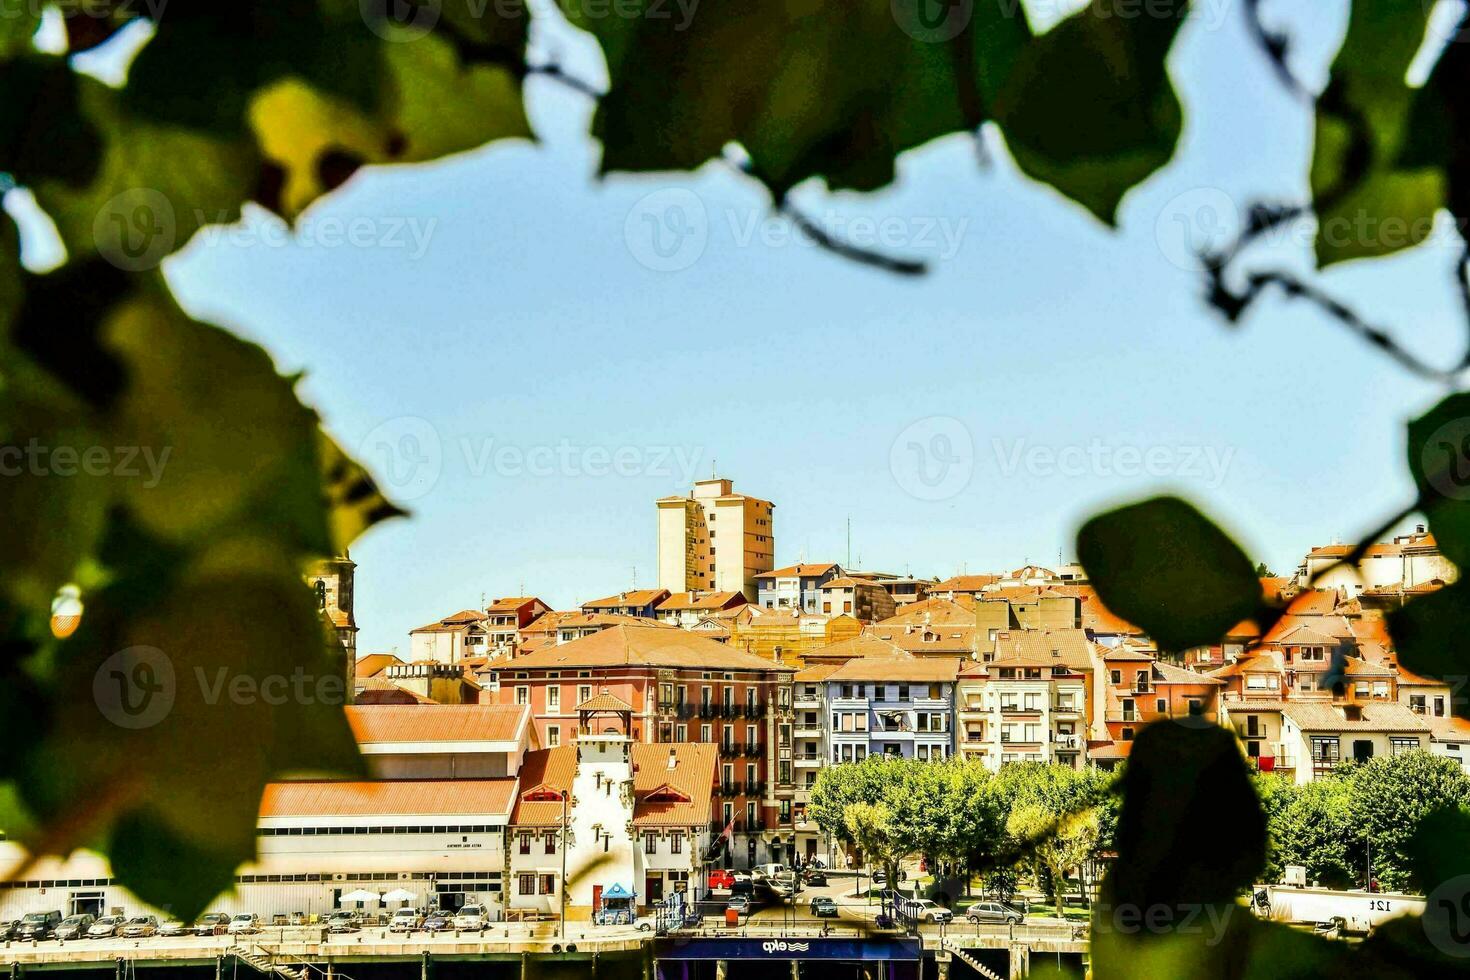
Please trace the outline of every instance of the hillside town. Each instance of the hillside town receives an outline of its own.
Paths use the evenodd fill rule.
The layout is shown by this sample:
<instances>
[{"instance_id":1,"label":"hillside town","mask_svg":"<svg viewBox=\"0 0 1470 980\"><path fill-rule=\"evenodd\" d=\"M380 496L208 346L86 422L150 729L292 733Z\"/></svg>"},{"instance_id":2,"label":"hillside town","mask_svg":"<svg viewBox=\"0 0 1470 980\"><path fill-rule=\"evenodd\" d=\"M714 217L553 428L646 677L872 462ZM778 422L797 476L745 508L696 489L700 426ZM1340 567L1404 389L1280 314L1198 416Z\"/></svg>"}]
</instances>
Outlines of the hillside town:
<instances>
[{"instance_id":1,"label":"hillside town","mask_svg":"<svg viewBox=\"0 0 1470 980\"><path fill-rule=\"evenodd\" d=\"M483 909L488 920L587 919L607 906L609 888L627 892L634 912L677 896L703 898L713 869L803 865L850 867L851 856L807 814L820 770L878 755L923 761L963 757L994 771L1017 761L1112 769L1124 762L1141 727L1165 719L1221 724L1233 730L1250 765L1305 785L1340 763L1426 750L1470 768L1470 725L1450 711L1456 690L1399 666L1383 617L1412 596L1441 588L1455 573L1422 526L1371 548L1357 571L1336 565L1346 546L1315 547L1291 574L1261 576L1262 597L1286 610L1266 634L1243 622L1216 644L1166 660L1142 631L1107 610L1077 564L925 579L816 560L777 567L771 502L736 493L730 479L710 479L656 503L659 583L558 609L534 595L497 597L478 608L446 611L408 634L406 654L357 650L352 559L323 562L307 579L342 644L351 682L350 724L374 778L366 782L287 782L270 786L259 810L259 856L218 904L224 914L324 915L344 904L375 908L393 896L416 907ZM6 911L25 912L40 890L68 916L137 906L112 880L103 859L82 852L63 862L42 861L0 891Z\"/></svg>"}]
</instances>

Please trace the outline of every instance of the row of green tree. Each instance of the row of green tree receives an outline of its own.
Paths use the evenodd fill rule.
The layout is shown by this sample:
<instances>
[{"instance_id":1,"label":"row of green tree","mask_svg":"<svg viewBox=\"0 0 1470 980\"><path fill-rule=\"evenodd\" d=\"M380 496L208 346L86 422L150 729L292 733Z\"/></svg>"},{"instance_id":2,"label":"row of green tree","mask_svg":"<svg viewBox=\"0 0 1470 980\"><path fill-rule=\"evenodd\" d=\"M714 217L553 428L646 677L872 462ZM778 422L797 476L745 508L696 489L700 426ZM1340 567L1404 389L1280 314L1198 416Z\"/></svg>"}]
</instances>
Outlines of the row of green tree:
<instances>
[{"instance_id":1,"label":"row of green tree","mask_svg":"<svg viewBox=\"0 0 1470 980\"><path fill-rule=\"evenodd\" d=\"M1419 880L1408 848L1415 832L1430 813L1445 807L1470 808L1470 779L1457 761L1419 750L1392 757L1378 757L1364 763L1344 763L1331 774L1299 786L1277 773L1260 773L1253 779L1267 818L1268 840L1266 880L1279 881L1286 865L1304 866L1308 879L1329 887L1364 887L1373 878L1386 890L1422 891L1430 884Z\"/></svg>"},{"instance_id":2,"label":"row of green tree","mask_svg":"<svg viewBox=\"0 0 1470 980\"><path fill-rule=\"evenodd\" d=\"M824 767L811 794L808 815L838 843L858 849L865 860L897 881L899 861L921 855L939 878L957 879L966 890L977 875L987 892L1007 893L1020 875L1027 875L1051 896L1059 915L1068 888L1085 894L1093 859L1113 850L1119 802L1114 786L1121 773L1040 763L1012 763L993 774L982 763L955 758L939 763L872 755L862 762ZM1371 878L1386 890L1422 890L1410 852L1410 841L1426 816L1447 806L1470 810L1470 780L1457 761L1417 751L1340 766L1332 773L1300 786L1278 773L1257 773L1253 782L1266 816L1269 845L1262 880L1279 882L1287 865L1303 865L1309 879L1330 887L1365 887ZM1231 840L1201 843L1229 849Z\"/></svg>"},{"instance_id":3,"label":"row of green tree","mask_svg":"<svg viewBox=\"0 0 1470 980\"><path fill-rule=\"evenodd\" d=\"M1118 812L1118 797L1113 791L1114 774L1091 768L1077 769L1055 764L1015 763L993 774L982 763L955 758L940 763L873 755L861 762L824 767L811 794L807 815L838 842L860 850L864 859L896 881L901 859L920 854L940 879L957 879L964 890L978 873L987 889L1004 893L1013 889L1017 872L1027 872L1053 897L1059 916L1068 876L1074 874L1078 890L1086 889L1086 867L1100 852L1111 849Z\"/></svg>"}]
</instances>

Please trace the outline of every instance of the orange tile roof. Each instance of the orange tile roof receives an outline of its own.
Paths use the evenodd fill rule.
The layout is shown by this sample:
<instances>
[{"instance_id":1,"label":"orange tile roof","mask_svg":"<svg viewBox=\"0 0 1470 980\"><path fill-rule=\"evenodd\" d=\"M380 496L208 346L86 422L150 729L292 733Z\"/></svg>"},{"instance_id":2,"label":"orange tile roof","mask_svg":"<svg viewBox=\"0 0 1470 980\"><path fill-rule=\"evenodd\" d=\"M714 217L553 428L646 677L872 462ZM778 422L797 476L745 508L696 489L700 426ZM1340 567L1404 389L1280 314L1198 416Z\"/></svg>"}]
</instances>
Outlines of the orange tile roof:
<instances>
[{"instance_id":1,"label":"orange tile roof","mask_svg":"<svg viewBox=\"0 0 1470 980\"><path fill-rule=\"evenodd\" d=\"M874 624L878 627L900 627L911 624L925 624L934 626L955 625L974 627L976 621L976 611L973 604L961 605L957 601L935 597L908 604L893 616Z\"/></svg>"},{"instance_id":2,"label":"orange tile roof","mask_svg":"<svg viewBox=\"0 0 1470 980\"><path fill-rule=\"evenodd\" d=\"M672 594L654 608L659 612L686 610L708 610L713 611L747 604L742 593L732 591L716 592L701 592L684 592Z\"/></svg>"},{"instance_id":3,"label":"orange tile roof","mask_svg":"<svg viewBox=\"0 0 1470 980\"><path fill-rule=\"evenodd\" d=\"M517 779L510 777L495 779L416 780L388 780L368 782L337 782L325 781L272 783L266 787L259 811L260 818L332 816L431 816L510 815Z\"/></svg>"},{"instance_id":4,"label":"orange tile roof","mask_svg":"<svg viewBox=\"0 0 1470 980\"><path fill-rule=\"evenodd\" d=\"M633 708L629 703L604 690L576 706L576 711L593 711L632 712Z\"/></svg>"},{"instance_id":5,"label":"orange tile roof","mask_svg":"<svg viewBox=\"0 0 1470 980\"><path fill-rule=\"evenodd\" d=\"M545 668L554 669L632 666L686 668L693 669L790 672L792 668L733 649L728 645L665 624L655 625L640 620L640 625L618 625L567 643L541 649L507 662L503 666L514 669Z\"/></svg>"},{"instance_id":6,"label":"orange tile roof","mask_svg":"<svg viewBox=\"0 0 1470 980\"><path fill-rule=\"evenodd\" d=\"M548 605L537 597L503 597L498 599L486 609L486 613L504 613L517 612L528 606L536 604Z\"/></svg>"},{"instance_id":7,"label":"orange tile roof","mask_svg":"<svg viewBox=\"0 0 1470 980\"><path fill-rule=\"evenodd\" d=\"M380 676L373 676L359 682L355 685L357 689L353 701L355 705L439 705L433 699L399 686L387 678Z\"/></svg>"},{"instance_id":8,"label":"orange tile roof","mask_svg":"<svg viewBox=\"0 0 1470 980\"><path fill-rule=\"evenodd\" d=\"M597 626L605 628L620 625L646 626L656 628L677 628L670 624L657 621L647 617L638 617L615 613L594 612L568 615L560 619L556 626L557 630L566 629L576 629Z\"/></svg>"},{"instance_id":9,"label":"orange tile roof","mask_svg":"<svg viewBox=\"0 0 1470 980\"><path fill-rule=\"evenodd\" d=\"M638 827L674 826L698 826L708 824L713 818L713 794L717 771L717 747L712 743L635 743L632 747L635 792L634 825Z\"/></svg>"},{"instance_id":10,"label":"orange tile roof","mask_svg":"<svg viewBox=\"0 0 1470 980\"><path fill-rule=\"evenodd\" d=\"M903 681L954 682L962 663L961 659L944 657L875 657L849 660L840 666L826 678L831 682L852 681Z\"/></svg>"},{"instance_id":11,"label":"orange tile roof","mask_svg":"<svg viewBox=\"0 0 1470 980\"><path fill-rule=\"evenodd\" d=\"M353 706L346 709L349 723L359 743L450 741L479 741L510 742L518 738L529 716L529 706L492 704L402 706L394 705Z\"/></svg>"},{"instance_id":12,"label":"orange tile roof","mask_svg":"<svg viewBox=\"0 0 1470 980\"><path fill-rule=\"evenodd\" d=\"M955 592L978 592L984 588L1000 581L1000 576L991 574L977 574L973 575L956 575L930 586L930 591Z\"/></svg>"},{"instance_id":13,"label":"orange tile roof","mask_svg":"<svg viewBox=\"0 0 1470 980\"><path fill-rule=\"evenodd\" d=\"M583 609L637 607L654 604L670 594L668 590L662 589L644 589L624 592L581 604Z\"/></svg>"},{"instance_id":14,"label":"orange tile roof","mask_svg":"<svg viewBox=\"0 0 1470 980\"><path fill-rule=\"evenodd\" d=\"M570 793L576 770L576 746L565 745L554 748L531 751L525 754L519 774L519 787L510 821L514 826L559 826L562 818L562 804L560 799L541 799L535 798L560 793Z\"/></svg>"},{"instance_id":15,"label":"orange tile roof","mask_svg":"<svg viewBox=\"0 0 1470 980\"><path fill-rule=\"evenodd\" d=\"M760 579L782 577L818 577L837 567L835 563L807 563L788 566L771 571L758 574L755 578Z\"/></svg>"},{"instance_id":16,"label":"orange tile roof","mask_svg":"<svg viewBox=\"0 0 1470 980\"><path fill-rule=\"evenodd\" d=\"M583 615L580 610L570 610L564 611L548 610L534 619L520 630L521 635L527 635L545 633L554 633L561 622L567 619Z\"/></svg>"},{"instance_id":17,"label":"orange tile roof","mask_svg":"<svg viewBox=\"0 0 1470 980\"><path fill-rule=\"evenodd\" d=\"M356 678L363 679L376 675L389 666L404 662L394 654L388 653L377 653L360 656L353 665Z\"/></svg>"}]
</instances>

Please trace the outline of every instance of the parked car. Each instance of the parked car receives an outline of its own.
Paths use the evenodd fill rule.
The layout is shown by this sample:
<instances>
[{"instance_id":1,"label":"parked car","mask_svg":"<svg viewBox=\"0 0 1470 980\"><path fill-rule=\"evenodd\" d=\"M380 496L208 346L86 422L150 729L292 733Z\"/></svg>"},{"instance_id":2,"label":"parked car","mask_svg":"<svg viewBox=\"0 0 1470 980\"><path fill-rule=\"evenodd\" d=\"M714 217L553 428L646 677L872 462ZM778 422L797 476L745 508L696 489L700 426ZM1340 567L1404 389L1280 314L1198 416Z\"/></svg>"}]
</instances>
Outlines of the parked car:
<instances>
[{"instance_id":1,"label":"parked car","mask_svg":"<svg viewBox=\"0 0 1470 980\"><path fill-rule=\"evenodd\" d=\"M20 941L43 940L50 938L62 920L61 912L57 911L35 912L24 915L13 931L13 938Z\"/></svg>"},{"instance_id":2,"label":"parked car","mask_svg":"<svg viewBox=\"0 0 1470 980\"><path fill-rule=\"evenodd\" d=\"M805 874L805 885L819 887L826 886L828 883L827 875L822 871L814 868L808 870Z\"/></svg>"},{"instance_id":3,"label":"parked car","mask_svg":"<svg viewBox=\"0 0 1470 980\"><path fill-rule=\"evenodd\" d=\"M447 931L453 928L452 920L449 914L440 910L431 910L422 922L422 929L429 933Z\"/></svg>"},{"instance_id":4,"label":"parked car","mask_svg":"<svg viewBox=\"0 0 1470 980\"><path fill-rule=\"evenodd\" d=\"M359 931L362 927L362 918L359 912L352 910L338 910L327 915L325 923L328 933L343 934Z\"/></svg>"},{"instance_id":5,"label":"parked car","mask_svg":"<svg viewBox=\"0 0 1470 980\"><path fill-rule=\"evenodd\" d=\"M13 930L19 925L18 920L0 920L0 941L5 941L11 939Z\"/></svg>"},{"instance_id":6,"label":"parked car","mask_svg":"<svg viewBox=\"0 0 1470 980\"><path fill-rule=\"evenodd\" d=\"M96 920L94 916L89 914L69 916L61 921L54 930L54 937L60 940L73 940L86 938L88 931Z\"/></svg>"},{"instance_id":7,"label":"parked car","mask_svg":"<svg viewBox=\"0 0 1470 980\"><path fill-rule=\"evenodd\" d=\"M729 869L715 869L709 873L708 882L709 889L714 890L729 890L734 884L734 875Z\"/></svg>"},{"instance_id":8,"label":"parked car","mask_svg":"<svg viewBox=\"0 0 1470 980\"><path fill-rule=\"evenodd\" d=\"M228 934L233 935L254 933L260 931L260 920L258 915L254 913L238 913L232 917L227 928Z\"/></svg>"},{"instance_id":9,"label":"parked car","mask_svg":"<svg viewBox=\"0 0 1470 980\"><path fill-rule=\"evenodd\" d=\"M754 886L754 878L749 872L743 871L734 871L730 873L731 875L731 882L730 889L733 893L740 894L750 894Z\"/></svg>"},{"instance_id":10,"label":"parked car","mask_svg":"<svg viewBox=\"0 0 1470 980\"><path fill-rule=\"evenodd\" d=\"M159 922L156 916L150 915L142 915L129 918L120 930L119 935L124 938L144 938L156 935L159 928Z\"/></svg>"},{"instance_id":11,"label":"parked car","mask_svg":"<svg viewBox=\"0 0 1470 980\"><path fill-rule=\"evenodd\" d=\"M178 919L169 919L164 921L158 926L157 935L164 937L179 937L191 934L191 926Z\"/></svg>"},{"instance_id":12,"label":"parked car","mask_svg":"<svg viewBox=\"0 0 1470 980\"><path fill-rule=\"evenodd\" d=\"M966 910L965 918L972 923L989 923L1020 924L1024 919L1024 913L1005 903L993 901L982 901L974 904Z\"/></svg>"},{"instance_id":13,"label":"parked car","mask_svg":"<svg viewBox=\"0 0 1470 980\"><path fill-rule=\"evenodd\" d=\"M226 913L220 912L211 912L201 915L192 928L193 934L200 937L222 935L228 932L231 917Z\"/></svg>"},{"instance_id":14,"label":"parked car","mask_svg":"<svg viewBox=\"0 0 1470 980\"><path fill-rule=\"evenodd\" d=\"M747 894L737 894L731 896L727 904L727 909L733 910L739 915L748 916L752 910L753 906L750 896Z\"/></svg>"},{"instance_id":15,"label":"parked car","mask_svg":"<svg viewBox=\"0 0 1470 980\"><path fill-rule=\"evenodd\" d=\"M953 917L951 910L938 905L929 899L912 898L900 902L898 906L900 912L912 921L935 923L946 923L951 921Z\"/></svg>"},{"instance_id":16,"label":"parked car","mask_svg":"<svg viewBox=\"0 0 1470 980\"><path fill-rule=\"evenodd\" d=\"M410 933L419 929L422 923L422 917L416 909L410 908L401 908L396 910L390 920L388 928L390 932Z\"/></svg>"},{"instance_id":17,"label":"parked car","mask_svg":"<svg viewBox=\"0 0 1470 980\"><path fill-rule=\"evenodd\" d=\"M838 907L832 898L824 896L813 897L810 907L811 914L818 917L838 917Z\"/></svg>"},{"instance_id":18,"label":"parked car","mask_svg":"<svg viewBox=\"0 0 1470 980\"><path fill-rule=\"evenodd\" d=\"M87 938L107 938L116 936L127 920L124 916L116 915L110 915L97 918L89 928L86 933Z\"/></svg>"},{"instance_id":19,"label":"parked car","mask_svg":"<svg viewBox=\"0 0 1470 980\"><path fill-rule=\"evenodd\" d=\"M482 932L489 926L489 918L486 910L483 906L470 904L461 907L454 917L453 925L456 930Z\"/></svg>"}]
</instances>

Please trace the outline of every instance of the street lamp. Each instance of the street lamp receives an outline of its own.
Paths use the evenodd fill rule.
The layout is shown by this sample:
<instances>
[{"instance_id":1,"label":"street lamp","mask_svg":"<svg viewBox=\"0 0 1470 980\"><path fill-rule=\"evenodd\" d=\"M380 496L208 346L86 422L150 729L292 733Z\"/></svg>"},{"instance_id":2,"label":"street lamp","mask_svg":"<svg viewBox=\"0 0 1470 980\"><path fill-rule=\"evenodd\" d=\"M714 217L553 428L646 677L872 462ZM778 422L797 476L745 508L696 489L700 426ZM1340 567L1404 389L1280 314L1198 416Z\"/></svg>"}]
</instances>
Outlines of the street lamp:
<instances>
[{"instance_id":1,"label":"street lamp","mask_svg":"<svg viewBox=\"0 0 1470 980\"><path fill-rule=\"evenodd\" d=\"M566 905L568 836L568 816L569 790L562 790L561 795L561 835L560 839L561 863L561 871L559 892L560 904L559 926L560 938L564 943L566 939Z\"/></svg>"}]
</instances>

